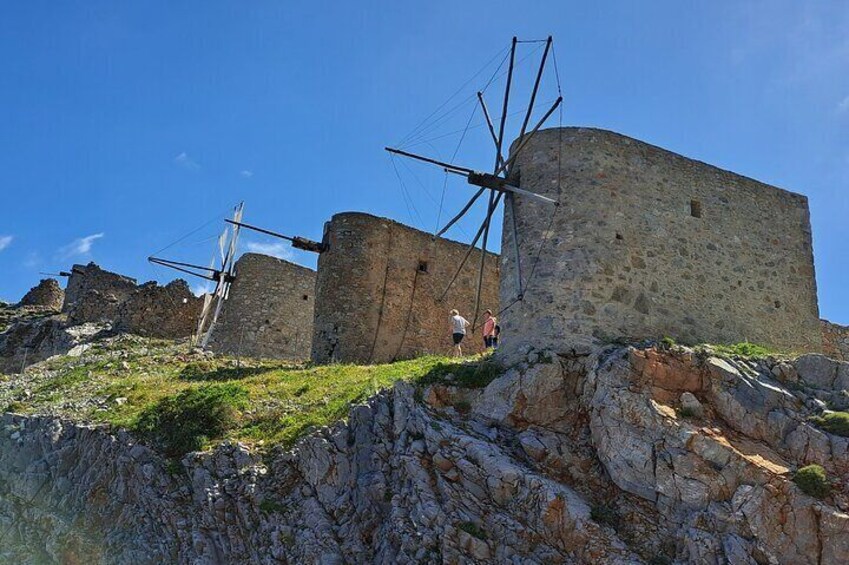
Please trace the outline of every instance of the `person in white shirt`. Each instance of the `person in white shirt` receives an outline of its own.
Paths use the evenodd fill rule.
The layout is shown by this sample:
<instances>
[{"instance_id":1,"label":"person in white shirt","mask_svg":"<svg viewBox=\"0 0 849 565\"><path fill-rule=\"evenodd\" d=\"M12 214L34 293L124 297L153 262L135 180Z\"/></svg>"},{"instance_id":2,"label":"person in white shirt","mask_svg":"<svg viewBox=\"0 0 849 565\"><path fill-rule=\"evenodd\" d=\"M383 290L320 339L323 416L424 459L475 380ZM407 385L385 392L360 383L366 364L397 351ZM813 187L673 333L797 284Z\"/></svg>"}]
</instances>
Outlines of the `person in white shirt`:
<instances>
[{"instance_id":1,"label":"person in white shirt","mask_svg":"<svg viewBox=\"0 0 849 565\"><path fill-rule=\"evenodd\" d=\"M462 317L456 309L452 309L450 313L451 317L452 334L454 346L454 356L458 357L462 356L461 343L466 334L466 329L470 324L466 319Z\"/></svg>"}]
</instances>

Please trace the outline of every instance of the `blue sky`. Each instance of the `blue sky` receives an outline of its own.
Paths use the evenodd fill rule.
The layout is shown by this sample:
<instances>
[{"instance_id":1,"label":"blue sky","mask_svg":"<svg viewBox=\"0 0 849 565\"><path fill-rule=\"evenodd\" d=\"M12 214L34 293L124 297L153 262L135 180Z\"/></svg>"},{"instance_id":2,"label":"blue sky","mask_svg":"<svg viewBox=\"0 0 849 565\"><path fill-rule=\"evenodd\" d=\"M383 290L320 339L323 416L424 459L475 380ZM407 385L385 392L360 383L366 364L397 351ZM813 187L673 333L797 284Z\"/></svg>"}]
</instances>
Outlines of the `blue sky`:
<instances>
[{"instance_id":1,"label":"blue sky","mask_svg":"<svg viewBox=\"0 0 849 565\"><path fill-rule=\"evenodd\" d=\"M433 230L445 188L441 217L458 208L471 193L468 185L428 167L395 161L403 186L382 146L398 142L480 69L486 69L452 100L463 103L410 149L448 157L453 153L475 102L466 99L495 69L484 65L505 49L512 35L538 39L552 33L565 103L562 124L605 127L810 197L821 315L849 324L849 302L844 291L849 270L844 251L849 232L849 197L849 4L838 2L560 2L429 2L417 8L406 2L61 2L5 3L0 18L0 188L5 206L0 225L0 297L15 301L46 272L91 260L141 280L173 278L172 272L147 264L145 257L198 229L163 254L171 258L207 263L220 220L239 199L246 202L246 221L319 240L323 223L336 211L363 210ZM493 150L477 114L456 158L481 170L492 166ZM270 238L246 233L241 249L265 250L314 266L314 256L289 250ZM513 113L521 110L538 45L524 44ZM481 215L479 211L449 235L465 240ZM558 91L549 71L539 100L549 104ZM499 109L497 81L486 94L493 113Z\"/></svg>"}]
</instances>

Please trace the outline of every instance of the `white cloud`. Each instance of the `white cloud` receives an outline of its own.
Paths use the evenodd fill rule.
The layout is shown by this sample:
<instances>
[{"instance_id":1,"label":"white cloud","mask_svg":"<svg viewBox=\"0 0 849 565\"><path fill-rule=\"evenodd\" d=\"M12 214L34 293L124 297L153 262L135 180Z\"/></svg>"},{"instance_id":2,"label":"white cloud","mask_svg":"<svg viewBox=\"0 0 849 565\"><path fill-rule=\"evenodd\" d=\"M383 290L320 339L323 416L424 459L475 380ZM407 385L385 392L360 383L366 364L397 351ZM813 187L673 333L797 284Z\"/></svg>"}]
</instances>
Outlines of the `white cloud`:
<instances>
[{"instance_id":1,"label":"white cloud","mask_svg":"<svg viewBox=\"0 0 849 565\"><path fill-rule=\"evenodd\" d=\"M253 242L248 242L246 245L247 251L272 256L282 259L289 260L293 259L293 254L288 243L280 242L269 243Z\"/></svg>"},{"instance_id":2,"label":"white cloud","mask_svg":"<svg viewBox=\"0 0 849 565\"><path fill-rule=\"evenodd\" d=\"M849 96L847 96L837 104L837 112L841 114L849 113Z\"/></svg>"},{"instance_id":3,"label":"white cloud","mask_svg":"<svg viewBox=\"0 0 849 565\"><path fill-rule=\"evenodd\" d=\"M1 251L7 248L11 243L13 239L13 236L9 235L4 235L6 236L0 236L0 251Z\"/></svg>"},{"instance_id":4,"label":"white cloud","mask_svg":"<svg viewBox=\"0 0 849 565\"><path fill-rule=\"evenodd\" d=\"M25 268L33 269L40 266L42 262L39 253L35 251L32 251L27 254L23 264Z\"/></svg>"},{"instance_id":5,"label":"white cloud","mask_svg":"<svg viewBox=\"0 0 849 565\"><path fill-rule=\"evenodd\" d=\"M175 164L181 167L191 171L197 171L202 167L195 161L184 151L177 155L173 160Z\"/></svg>"},{"instance_id":6,"label":"white cloud","mask_svg":"<svg viewBox=\"0 0 849 565\"><path fill-rule=\"evenodd\" d=\"M59 249L59 252L62 257L66 259L76 256L89 254L95 240L102 238L106 234L102 233L97 233L77 239L65 246Z\"/></svg>"},{"instance_id":7,"label":"white cloud","mask_svg":"<svg viewBox=\"0 0 849 565\"><path fill-rule=\"evenodd\" d=\"M240 175L244 178L250 178L254 175L253 171L249 170L242 170L240 173Z\"/></svg>"}]
</instances>

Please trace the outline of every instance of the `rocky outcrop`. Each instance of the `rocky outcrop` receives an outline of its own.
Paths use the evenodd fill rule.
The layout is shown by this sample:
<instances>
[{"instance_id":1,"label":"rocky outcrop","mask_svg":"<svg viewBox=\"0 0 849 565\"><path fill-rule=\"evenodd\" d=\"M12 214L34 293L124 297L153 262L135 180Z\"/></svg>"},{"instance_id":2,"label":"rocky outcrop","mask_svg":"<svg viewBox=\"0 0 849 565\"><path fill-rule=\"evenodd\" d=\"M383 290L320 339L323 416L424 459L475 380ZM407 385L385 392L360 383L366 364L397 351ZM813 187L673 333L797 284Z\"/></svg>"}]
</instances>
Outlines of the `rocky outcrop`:
<instances>
[{"instance_id":1,"label":"rocky outcrop","mask_svg":"<svg viewBox=\"0 0 849 565\"><path fill-rule=\"evenodd\" d=\"M29 290L19 303L18 306L36 306L45 308L57 312L61 310L64 299L64 293L57 280L49 278L47 279L42 279L38 285Z\"/></svg>"},{"instance_id":2,"label":"rocky outcrop","mask_svg":"<svg viewBox=\"0 0 849 565\"><path fill-rule=\"evenodd\" d=\"M109 329L109 325L89 323L72 326L68 325L64 315L51 315L16 322L4 332L0 334L0 373L18 373L33 364L59 354L78 355L95 339Z\"/></svg>"},{"instance_id":3,"label":"rocky outcrop","mask_svg":"<svg viewBox=\"0 0 849 565\"><path fill-rule=\"evenodd\" d=\"M681 350L617 348L582 357L548 357L535 354L482 389L462 389L448 382L421 389L402 383L351 409L347 422L313 433L290 450L276 449L264 454L232 443L170 463L126 434L46 417L4 416L0 443L0 557L9 562L162 563L643 563L846 563L849 559L847 439L814 428L807 417L821 411L819 392L842 386L847 365L811 355L791 362L734 360ZM821 500L805 495L792 481L793 470L812 461L824 466L833 481L832 494Z\"/></svg>"}]
</instances>

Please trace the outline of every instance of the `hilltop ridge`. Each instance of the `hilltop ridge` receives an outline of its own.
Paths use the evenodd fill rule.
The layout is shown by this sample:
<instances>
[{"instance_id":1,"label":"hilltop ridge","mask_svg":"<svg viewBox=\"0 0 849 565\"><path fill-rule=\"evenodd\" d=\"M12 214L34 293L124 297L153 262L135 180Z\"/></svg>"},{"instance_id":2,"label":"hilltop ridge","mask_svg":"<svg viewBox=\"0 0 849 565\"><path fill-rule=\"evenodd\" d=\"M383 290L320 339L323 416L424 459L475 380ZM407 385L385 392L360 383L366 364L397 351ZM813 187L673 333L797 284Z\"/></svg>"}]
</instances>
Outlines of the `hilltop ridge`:
<instances>
[{"instance_id":1,"label":"hilltop ridge","mask_svg":"<svg viewBox=\"0 0 849 565\"><path fill-rule=\"evenodd\" d=\"M718 351L659 344L654 346L610 346L579 357L532 351L520 364L505 370L478 369L480 361L444 366L439 371L400 364L399 373L420 371L420 377L383 389L395 377L363 396L351 395L346 419L305 433L290 446L227 441L209 450L168 459L156 444L117 428L93 426L35 394L14 408L33 415L6 414L0 441L1 514L8 525L2 554L6 559L93 562L364 562L768 563L835 563L849 560L849 510L846 430L826 420L846 408L849 365L820 355L747 357L748 349ZM217 372L216 385L239 384L238 373ZM85 371L75 384L60 384L54 392L71 391L87 381ZM161 363L170 358L154 349L151 357ZM285 370L272 378L284 384L290 378ZM371 375L379 368L357 368Z\"/></svg>"}]
</instances>

